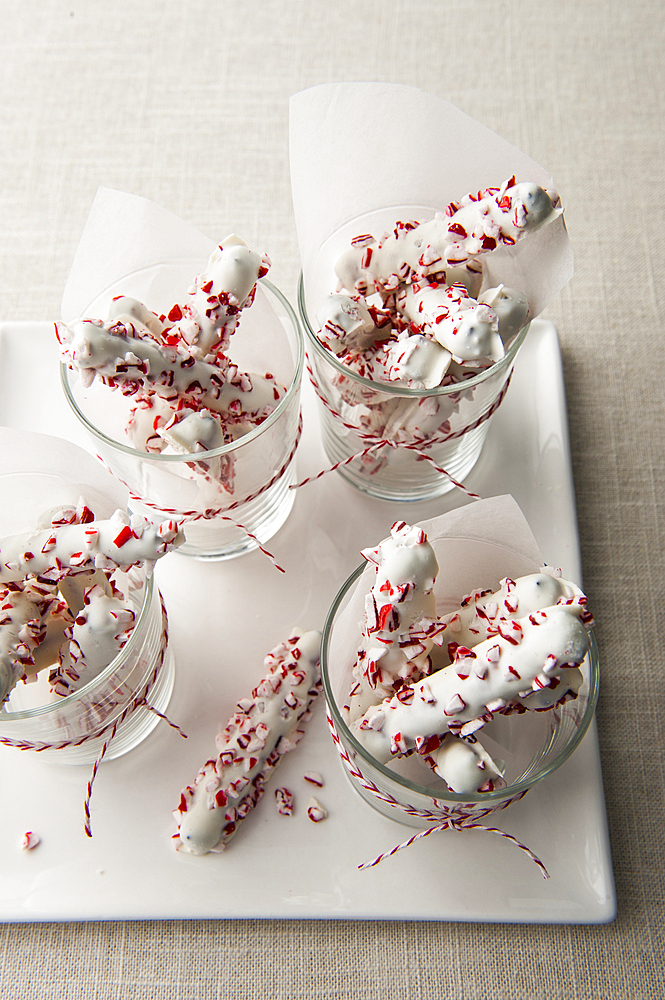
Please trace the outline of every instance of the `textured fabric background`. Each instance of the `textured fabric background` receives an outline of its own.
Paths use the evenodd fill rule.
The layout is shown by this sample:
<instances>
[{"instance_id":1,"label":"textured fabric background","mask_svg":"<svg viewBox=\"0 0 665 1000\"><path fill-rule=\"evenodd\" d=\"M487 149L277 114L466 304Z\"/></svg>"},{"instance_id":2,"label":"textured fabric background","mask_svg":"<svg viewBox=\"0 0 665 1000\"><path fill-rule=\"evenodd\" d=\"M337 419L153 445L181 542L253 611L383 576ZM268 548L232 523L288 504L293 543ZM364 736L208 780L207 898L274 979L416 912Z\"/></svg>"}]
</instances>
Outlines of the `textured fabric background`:
<instances>
[{"instance_id":1,"label":"textured fabric background","mask_svg":"<svg viewBox=\"0 0 665 1000\"><path fill-rule=\"evenodd\" d=\"M99 183L149 197L216 238L232 229L271 253L274 281L293 298L299 262L291 210L287 150L288 97L304 87L333 80L381 80L411 84L447 98L548 167L560 191L576 256L576 277L547 312L558 326L563 348L585 582L597 618L603 677L598 719L619 910L615 923L600 928L406 923L248 921L7 925L0 927L0 997L15 1000L162 1000L326 998L500 1000L654 1000L663 996L663 654L664 565L663 346L664 289L663 6L658 0L254 0L6 0L0 6L0 320L57 318L63 284L95 190ZM386 121L386 144L401 141Z\"/></svg>"}]
</instances>

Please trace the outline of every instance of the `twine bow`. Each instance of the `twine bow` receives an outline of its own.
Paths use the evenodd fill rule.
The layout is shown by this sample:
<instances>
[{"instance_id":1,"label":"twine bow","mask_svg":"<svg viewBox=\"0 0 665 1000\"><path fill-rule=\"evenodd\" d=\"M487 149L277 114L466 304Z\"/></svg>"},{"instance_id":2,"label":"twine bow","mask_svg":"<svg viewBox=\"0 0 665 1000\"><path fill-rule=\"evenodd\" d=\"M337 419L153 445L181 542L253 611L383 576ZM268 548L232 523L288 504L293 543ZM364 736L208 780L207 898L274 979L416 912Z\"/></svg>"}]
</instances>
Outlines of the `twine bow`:
<instances>
[{"instance_id":1,"label":"twine bow","mask_svg":"<svg viewBox=\"0 0 665 1000\"><path fill-rule=\"evenodd\" d=\"M357 452L313 476L309 477L289 488L295 489L314 481L329 473L345 466L357 459L362 459L385 448L413 451L421 460L425 460L440 474L448 478L451 483L471 498L479 499L480 495L468 489L435 461L428 451L437 446L445 444L462 437L483 424L493 415L501 404L509 387L512 376L512 369L501 390L489 408L475 420L462 428L439 435L427 437L414 437L407 441L399 441L366 433L358 426L347 421L332 405L323 392L317 380L308 356L307 368L315 393L328 412L346 428L354 433L366 446ZM459 391L463 391L462 383Z\"/></svg>"},{"instance_id":2,"label":"twine bow","mask_svg":"<svg viewBox=\"0 0 665 1000\"><path fill-rule=\"evenodd\" d=\"M545 880L550 877L545 865L528 847L498 828L485 826L478 821L497 811L502 810L525 796L526 790L504 801L498 806L471 811L459 808L452 813L442 807L437 811L405 806L389 793L381 790L369 779L365 777L351 759L338 734L329 710L327 707L326 716L333 740L340 757L350 776L377 799L409 815L435 824L419 832L390 850L379 855L371 861L358 865L358 871L374 867L384 860L424 838L434 833L452 830L459 832L470 830L476 830L497 835L511 843L528 855L541 871Z\"/></svg>"}]
</instances>

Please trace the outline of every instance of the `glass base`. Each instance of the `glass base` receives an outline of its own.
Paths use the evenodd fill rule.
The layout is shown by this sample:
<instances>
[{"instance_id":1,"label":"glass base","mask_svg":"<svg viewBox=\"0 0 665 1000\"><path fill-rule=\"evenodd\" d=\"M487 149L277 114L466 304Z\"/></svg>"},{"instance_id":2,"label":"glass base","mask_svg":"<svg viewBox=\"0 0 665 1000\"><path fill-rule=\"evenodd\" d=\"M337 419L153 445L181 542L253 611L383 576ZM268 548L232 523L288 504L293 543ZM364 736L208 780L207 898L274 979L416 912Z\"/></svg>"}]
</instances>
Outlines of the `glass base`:
<instances>
[{"instance_id":1,"label":"glass base","mask_svg":"<svg viewBox=\"0 0 665 1000\"><path fill-rule=\"evenodd\" d=\"M165 723L155 712L145 707L137 707L119 726L104 755L104 760L111 760L120 757L138 746L153 730L160 722ZM65 765L91 765L97 760L109 735L106 733L98 737L87 740L80 745L41 750L39 756L50 763ZM175 678L175 661L168 645L164 657L164 661L154 684L148 693L147 699L151 707L162 713L166 711L174 688Z\"/></svg>"},{"instance_id":2,"label":"glass base","mask_svg":"<svg viewBox=\"0 0 665 1000\"><path fill-rule=\"evenodd\" d=\"M295 464L292 460L289 467L274 485L252 501L217 517L185 520L183 526L186 541L176 550L177 554L203 561L220 561L232 559L253 551L273 537L286 521L291 511L295 498L295 491L289 488L295 481ZM131 510L153 520L161 513L153 507L142 504L140 500L133 498L131 502ZM164 517L177 517L177 515L164 513Z\"/></svg>"},{"instance_id":3,"label":"glass base","mask_svg":"<svg viewBox=\"0 0 665 1000\"><path fill-rule=\"evenodd\" d=\"M440 445L426 451L437 465L449 474L445 476L430 463L411 450L385 446L365 458L357 458L348 464L337 469L338 474L360 491L374 498L397 502L413 502L429 500L442 496L456 488L456 482L463 482L479 459L489 426L489 420L466 434L462 440L456 440L447 445ZM325 408L321 407L323 447L331 464L343 461L364 448L359 441L356 447L350 435L340 435L340 424Z\"/></svg>"}]
</instances>

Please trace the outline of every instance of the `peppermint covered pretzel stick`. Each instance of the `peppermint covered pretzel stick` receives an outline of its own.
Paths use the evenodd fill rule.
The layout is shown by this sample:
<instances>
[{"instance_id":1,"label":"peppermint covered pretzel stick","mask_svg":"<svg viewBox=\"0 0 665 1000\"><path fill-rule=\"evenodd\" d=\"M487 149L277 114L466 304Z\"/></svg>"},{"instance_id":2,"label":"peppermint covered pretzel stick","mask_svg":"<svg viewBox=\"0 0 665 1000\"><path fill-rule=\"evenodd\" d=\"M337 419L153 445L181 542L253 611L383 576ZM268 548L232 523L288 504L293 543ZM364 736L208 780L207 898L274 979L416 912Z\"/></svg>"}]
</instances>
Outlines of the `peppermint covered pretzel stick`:
<instances>
[{"instance_id":1,"label":"peppermint covered pretzel stick","mask_svg":"<svg viewBox=\"0 0 665 1000\"><path fill-rule=\"evenodd\" d=\"M84 319L68 324L56 323L56 333L62 349L61 358L64 363L79 370L82 383L87 388L97 376L111 386L128 387L130 394L139 388L174 389L179 395L198 392L210 396L218 393L226 380L227 363L221 366L200 360L183 344L165 345L137 335L134 326L115 320L105 323L97 319Z\"/></svg>"},{"instance_id":2,"label":"peppermint covered pretzel stick","mask_svg":"<svg viewBox=\"0 0 665 1000\"><path fill-rule=\"evenodd\" d=\"M557 195L531 182L516 183L513 177L499 186L469 195L449 205L445 215L441 214L424 223L397 223L393 232L379 240L370 235L357 238L337 263L336 270L342 286L348 290L368 294L378 290L393 291L402 283L441 275L446 284L460 283L473 285L473 274L478 272L476 264L478 258L502 245L512 246L528 234L537 230L561 214ZM465 273L466 262L471 262L471 270Z\"/></svg>"},{"instance_id":3,"label":"peppermint covered pretzel stick","mask_svg":"<svg viewBox=\"0 0 665 1000\"><path fill-rule=\"evenodd\" d=\"M239 312L253 302L257 281L268 273L270 262L266 255L251 250L244 241L235 235L230 235L213 252L205 269L195 280L187 304L171 308L168 319L175 321L175 327L182 338L203 355L213 354L218 355L227 349L230 338L237 325Z\"/></svg>"},{"instance_id":4,"label":"peppermint covered pretzel stick","mask_svg":"<svg viewBox=\"0 0 665 1000\"><path fill-rule=\"evenodd\" d=\"M242 699L225 729L216 738L217 756L204 764L192 786L185 787L174 815L178 828L175 839L178 850L198 855L221 851L262 796L266 782L284 754L295 747L303 735L302 724L308 719L310 706L319 689L320 633L294 629L289 639L275 648L265 659L266 675L252 692L251 697Z\"/></svg>"},{"instance_id":5,"label":"peppermint covered pretzel stick","mask_svg":"<svg viewBox=\"0 0 665 1000\"><path fill-rule=\"evenodd\" d=\"M524 617L554 605L561 601L575 600L583 607L586 603L586 597L575 584L562 578L559 571L544 567L542 572L512 579L504 578L498 591L477 590L463 598L460 609L439 618L442 627L438 644L440 648L434 652L434 669L439 669L447 664L466 648L471 648L493 635L500 634L502 629L506 630L506 620Z\"/></svg>"},{"instance_id":6,"label":"peppermint covered pretzel stick","mask_svg":"<svg viewBox=\"0 0 665 1000\"><path fill-rule=\"evenodd\" d=\"M494 714L547 708L575 695L583 681L579 668L590 647L585 621L589 619L585 605L575 598L520 619L508 620L498 633L470 649L458 650L454 663L401 690L397 695L370 709L352 727L354 734L380 762L386 762L393 756L416 750L426 755L437 749L444 734L471 735L491 720Z\"/></svg>"},{"instance_id":7,"label":"peppermint covered pretzel stick","mask_svg":"<svg viewBox=\"0 0 665 1000\"><path fill-rule=\"evenodd\" d=\"M126 569L140 562L150 564L182 543L184 537L177 521L163 521L157 527L141 517L128 515L118 510L107 520L96 521L91 514L82 523L66 524L15 535L0 539L0 582L17 582L29 576L55 581L74 572L87 572L97 568L112 570L119 568Z\"/></svg>"},{"instance_id":8,"label":"peppermint covered pretzel stick","mask_svg":"<svg viewBox=\"0 0 665 1000\"><path fill-rule=\"evenodd\" d=\"M376 569L375 581L366 599L363 635L357 662L353 673L355 682L349 696L349 718L353 720L363 714L370 705L379 703L402 685L430 673L429 654L436 634L434 584L439 567L431 546L422 530L398 521L391 527L391 535L376 548L363 550L362 554Z\"/></svg>"}]
</instances>

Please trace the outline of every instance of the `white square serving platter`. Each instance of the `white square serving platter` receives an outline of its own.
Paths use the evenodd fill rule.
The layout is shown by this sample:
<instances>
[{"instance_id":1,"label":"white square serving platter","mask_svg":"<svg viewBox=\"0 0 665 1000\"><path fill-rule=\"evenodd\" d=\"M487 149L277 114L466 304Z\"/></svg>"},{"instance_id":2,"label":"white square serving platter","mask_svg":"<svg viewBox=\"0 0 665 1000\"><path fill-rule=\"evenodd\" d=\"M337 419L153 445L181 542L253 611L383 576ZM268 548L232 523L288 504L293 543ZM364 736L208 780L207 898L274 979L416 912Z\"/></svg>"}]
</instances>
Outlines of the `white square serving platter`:
<instances>
[{"instance_id":1,"label":"white square serving platter","mask_svg":"<svg viewBox=\"0 0 665 1000\"><path fill-rule=\"evenodd\" d=\"M596 729L593 725L576 754L549 779L491 822L535 851L550 872L547 882L533 862L506 840L474 831L435 833L370 870L358 871L358 866L406 839L414 830L380 816L360 799L346 778L327 730L323 703L317 705L304 740L284 761L272 782L294 791L296 808L292 818L277 814L271 787L224 853L192 858L174 851L172 812L184 787L214 750L214 736L263 673L263 656L296 626L320 629L338 588L361 560L360 550L381 540L399 517L414 523L470 501L458 490L437 501L408 505L371 500L333 473L299 489L289 521L267 545L287 572L282 576L260 551L228 562L202 563L174 554L157 565L157 578L168 608L177 682L167 715L189 735L186 741L163 722L129 755L101 764L92 799L92 840L84 834L83 800L91 768L48 763L37 754L0 746L0 785L5 817L0 829L0 919L7 921L200 918L341 918L576 923L611 921L616 911ZM551 322L535 321L518 359L511 387L490 428L485 449L466 485L483 497L512 493L526 516L547 562L562 568L565 576L580 581L581 572L558 334ZM58 435L93 450L61 395L54 327L45 323L0 323L0 425ZM312 391L306 384L303 402L305 430L297 457L300 479L326 468ZM305 810L312 790L328 811L327 820L314 824ZM21 837L26 830L36 831L42 842L33 851L21 851ZM325 786L315 790L303 780L306 771L320 772Z\"/></svg>"}]
</instances>

